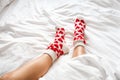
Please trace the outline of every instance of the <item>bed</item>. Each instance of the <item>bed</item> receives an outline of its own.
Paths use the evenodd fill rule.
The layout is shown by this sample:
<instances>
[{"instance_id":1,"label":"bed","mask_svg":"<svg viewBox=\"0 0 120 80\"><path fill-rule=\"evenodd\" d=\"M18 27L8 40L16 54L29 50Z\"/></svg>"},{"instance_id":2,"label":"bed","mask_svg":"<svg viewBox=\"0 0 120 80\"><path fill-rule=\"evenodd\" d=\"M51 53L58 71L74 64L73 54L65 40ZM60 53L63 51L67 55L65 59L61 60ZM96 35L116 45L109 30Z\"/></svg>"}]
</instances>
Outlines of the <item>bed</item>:
<instances>
[{"instance_id":1,"label":"bed","mask_svg":"<svg viewBox=\"0 0 120 80\"><path fill-rule=\"evenodd\" d=\"M65 28L66 30L66 42L70 49L70 52L66 55L61 56L52 66L46 75L39 79L40 80L120 80L120 0L58 0L5 0L1 0L0 7L0 62L0 75L2 75L7 72L11 71L25 63L30 60L42 54L42 53L46 48L49 43L53 41L56 26L61 26ZM75 58L71 58L71 57L73 50L73 39L74 21L76 17L78 17L82 18L86 21L87 27L86 32L85 30L87 41L86 50L86 54Z\"/></svg>"}]
</instances>

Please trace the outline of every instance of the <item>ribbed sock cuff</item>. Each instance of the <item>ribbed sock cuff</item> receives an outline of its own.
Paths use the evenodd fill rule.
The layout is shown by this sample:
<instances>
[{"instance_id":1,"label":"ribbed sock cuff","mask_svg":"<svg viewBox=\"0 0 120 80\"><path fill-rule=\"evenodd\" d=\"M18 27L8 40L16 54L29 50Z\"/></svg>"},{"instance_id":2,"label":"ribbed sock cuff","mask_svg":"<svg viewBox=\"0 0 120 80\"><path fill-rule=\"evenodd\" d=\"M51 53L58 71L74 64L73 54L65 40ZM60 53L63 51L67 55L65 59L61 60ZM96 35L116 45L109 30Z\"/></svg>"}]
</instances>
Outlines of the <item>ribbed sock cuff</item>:
<instances>
[{"instance_id":1,"label":"ribbed sock cuff","mask_svg":"<svg viewBox=\"0 0 120 80\"><path fill-rule=\"evenodd\" d=\"M85 43L84 45L83 41L77 40L79 41L74 41L73 44L74 48L78 47L76 46L81 46L85 47Z\"/></svg>"},{"instance_id":2,"label":"ribbed sock cuff","mask_svg":"<svg viewBox=\"0 0 120 80\"><path fill-rule=\"evenodd\" d=\"M49 49L46 50L42 53L50 55L52 59L52 63L53 62L57 59L57 55L53 50Z\"/></svg>"}]
</instances>

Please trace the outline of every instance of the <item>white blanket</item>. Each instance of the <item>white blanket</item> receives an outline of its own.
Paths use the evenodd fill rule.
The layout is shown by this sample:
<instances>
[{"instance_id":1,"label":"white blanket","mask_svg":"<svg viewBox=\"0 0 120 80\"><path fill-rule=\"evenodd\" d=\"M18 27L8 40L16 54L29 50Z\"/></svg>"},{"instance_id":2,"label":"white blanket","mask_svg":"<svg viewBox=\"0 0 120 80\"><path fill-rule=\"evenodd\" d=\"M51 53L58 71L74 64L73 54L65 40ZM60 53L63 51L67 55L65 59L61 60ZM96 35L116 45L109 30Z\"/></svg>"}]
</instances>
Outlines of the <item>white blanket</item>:
<instances>
[{"instance_id":1,"label":"white blanket","mask_svg":"<svg viewBox=\"0 0 120 80\"><path fill-rule=\"evenodd\" d=\"M0 12L6 8L8 6L10 6L8 5L14 1L15 0L0 0Z\"/></svg>"},{"instance_id":2,"label":"white blanket","mask_svg":"<svg viewBox=\"0 0 120 80\"><path fill-rule=\"evenodd\" d=\"M3 12L1 12L0 17L0 75L1 75L16 68L31 59L37 56L39 56L49 43L53 41L56 26L61 26L65 28L66 30L66 41L70 49L70 50L69 54L60 57L50 69L46 75L43 77L39 79L42 80L120 80L120 25L120 1L118 0L58 0L16 0ZM76 17L84 18L87 24L86 33L87 41L86 50L86 54L75 58L71 58L71 56L73 49L72 45L73 41L74 21Z\"/></svg>"}]
</instances>

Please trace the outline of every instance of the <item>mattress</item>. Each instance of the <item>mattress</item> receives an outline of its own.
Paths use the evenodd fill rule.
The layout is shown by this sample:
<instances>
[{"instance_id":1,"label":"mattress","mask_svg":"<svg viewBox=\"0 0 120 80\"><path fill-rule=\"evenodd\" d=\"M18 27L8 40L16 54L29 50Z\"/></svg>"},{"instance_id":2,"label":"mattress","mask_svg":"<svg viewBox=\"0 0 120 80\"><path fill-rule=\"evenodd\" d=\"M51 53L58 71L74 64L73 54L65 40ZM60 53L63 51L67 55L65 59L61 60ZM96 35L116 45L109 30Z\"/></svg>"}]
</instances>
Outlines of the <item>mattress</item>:
<instances>
[{"instance_id":1,"label":"mattress","mask_svg":"<svg viewBox=\"0 0 120 80\"><path fill-rule=\"evenodd\" d=\"M2 75L7 72L13 70L22 65L28 61L42 54L42 53L53 40L55 32L55 27L58 26L64 27L66 30L66 43L69 47L70 48L70 52L66 55L61 56L52 66L45 76L44 76L38 80L120 80L120 25L120 1L118 0L58 0L14 0L10 5L5 8L4 9L0 14L0 75ZM71 58L71 56L73 52L73 38L74 24L74 20L78 17L84 19L86 22L87 27L85 32L87 41L87 45L85 46L86 50L86 54L75 58Z\"/></svg>"}]
</instances>

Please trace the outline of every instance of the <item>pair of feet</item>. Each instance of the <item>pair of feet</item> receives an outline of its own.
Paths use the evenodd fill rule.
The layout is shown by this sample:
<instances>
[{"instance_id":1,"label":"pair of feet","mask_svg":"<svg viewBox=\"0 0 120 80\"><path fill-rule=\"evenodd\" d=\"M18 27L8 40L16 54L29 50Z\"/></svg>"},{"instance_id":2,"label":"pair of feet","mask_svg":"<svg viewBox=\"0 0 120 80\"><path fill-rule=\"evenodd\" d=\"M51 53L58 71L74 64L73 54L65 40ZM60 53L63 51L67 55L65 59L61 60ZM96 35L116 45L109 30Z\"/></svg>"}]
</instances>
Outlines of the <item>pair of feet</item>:
<instances>
[{"instance_id":1,"label":"pair of feet","mask_svg":"<svg viewBox=\"0 0 120 80\"><path fill-rule=\"evenodd\" d=\"M68 53L69 51L69 50L65 43L65 29L63 28L59 28L59 26L56 30L55 38L53 43L49 45L46 51L44 52L50 55L52 57L53 61L58 58L62 55ZM84 31L86 27L85 22L85 21L78 18L77 17L74 23L74 27L75 27L74 33L73 46L76 47L80 45L83 46L86 44L85 36Z\"/></svg>"}]
</instances>

